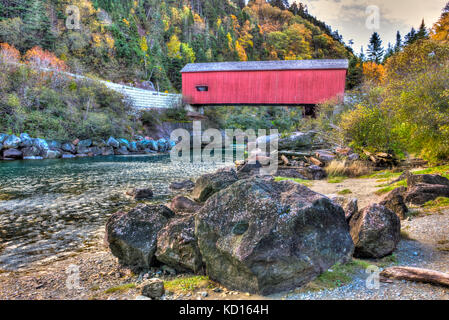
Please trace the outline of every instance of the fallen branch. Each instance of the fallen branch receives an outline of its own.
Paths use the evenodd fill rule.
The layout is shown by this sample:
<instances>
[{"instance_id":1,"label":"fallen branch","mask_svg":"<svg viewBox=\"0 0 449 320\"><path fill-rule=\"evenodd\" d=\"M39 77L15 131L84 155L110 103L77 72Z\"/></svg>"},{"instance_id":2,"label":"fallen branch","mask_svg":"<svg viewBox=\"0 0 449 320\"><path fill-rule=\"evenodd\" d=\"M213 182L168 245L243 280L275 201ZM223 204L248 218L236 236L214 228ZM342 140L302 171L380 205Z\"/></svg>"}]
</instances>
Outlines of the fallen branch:
<instances>
[{"instance_id":1,"label":"fallen branch","mask_svg":"<svg viewBox=\"0 0 449 320\"><path fill-rule=\"evenodd\" d=\"M404 280L428 283L446 286L449 286L449 274L432 270L418 268L408 267L392 267L388 268L381 272L381 276L386 278L400 280Z\"/></svg>"}]
</instances>

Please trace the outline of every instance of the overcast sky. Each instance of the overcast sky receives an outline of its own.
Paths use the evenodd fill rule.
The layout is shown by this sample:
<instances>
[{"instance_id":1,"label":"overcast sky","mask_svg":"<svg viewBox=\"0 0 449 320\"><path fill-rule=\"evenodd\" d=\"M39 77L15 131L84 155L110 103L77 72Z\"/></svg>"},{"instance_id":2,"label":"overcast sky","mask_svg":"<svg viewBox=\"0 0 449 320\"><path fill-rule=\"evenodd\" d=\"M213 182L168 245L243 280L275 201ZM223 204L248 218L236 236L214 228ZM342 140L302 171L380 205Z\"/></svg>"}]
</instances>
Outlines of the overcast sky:
<instances>
[{"instance_id":1,"label":"overcast sky","mask_svg":"<svg viewBox=\"0 0 449 320\"><path fill-rule=\"evenodd\" d=\"M326 23L338 31L343 36L346 43L352 39L354 42L353 48L358 53L363 44L366 53L367 44L370 36L375 30L380 33L385 48L390 41L394 45L397 30L399 30L403 36L410 31L412 26L418 28L423 17L427 26L430 27L435 23L440 16L443 8L449 0L343 0L302 0L301 2L307 5L310 13ZM378 6L380 14L380 28L376 30L370 29L366 27L366 21L368 16L366 10L368 6Z\"/></svg>"}]
</instances>

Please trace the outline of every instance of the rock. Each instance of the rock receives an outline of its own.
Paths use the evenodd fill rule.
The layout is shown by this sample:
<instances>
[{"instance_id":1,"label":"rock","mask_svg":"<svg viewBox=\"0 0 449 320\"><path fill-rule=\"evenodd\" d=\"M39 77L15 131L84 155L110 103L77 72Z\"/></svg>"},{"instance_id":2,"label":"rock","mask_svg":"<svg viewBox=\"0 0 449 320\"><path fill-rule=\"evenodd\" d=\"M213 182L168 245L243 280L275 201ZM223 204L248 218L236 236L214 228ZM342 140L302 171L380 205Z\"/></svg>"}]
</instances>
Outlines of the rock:
<instances>
[{"instance_id":1,"label":"rock","mask_svg":"<svg viewBox=\"0 0 449 320\"><path fill-rule=\"evenodd\" d=\"M23 160L43 160L44 158L40 156L29 156L25 157L24 155Z\"/></svg>"},{"instance_id":2,"label":"rock","mask_svg":"<svg viewBox=\"0 0 449 320\"><path fill-rule=\"evenodd\" d=\"M43 155L47 152L46 151L50 149L48 144L44 139L36 138L34 139L33 140L33 146L37 147L41 152Z\"/></svg>"},{"instance_id":3,"label":"rock","mask_svg":"<svg viewBox=\"0 0 449 320\"><path fill-rule=\"evenodd\" d=\"M189 191L194 189L195 183L190 180L183 180L185 181L177 182L173 182L169 185L169 189L173 191L185 190Z\"/></svg>"},{"instance_id":4,"label":"rock","mask_svg":"<svg viewBox=\"0 0 449 320\"><path fill-rule=\"evenodd\" d=\"M103 156L107 156L114 155L114 151L113 147L105 147L101 149L102 153Z\"/></svg>"},{"instance_id":5,"label":"rock","mask_svg":"<svg viewBox=\"0 0 449 320\"><path fill-rule=\"evenodd\" d=\"M89 150L88 154L93 156L97 156L102 155L102 150L98 147L94 146L94 147L89 148Z\"/></svg>"},{"instance_id":6,"label":"rock","mask_svg":"<svg viewBox=\"0 0 449 320\"><path fill-rule=\"evenodd\" d=\"M76 158L76 156L72 154L63 154L62 157L62 159L71 159Z\"/></svg>"},{"instance_id":7,"label":"rock","mask_svg":"<svg viewBox=\"0 0 449 320\"><path fill-rule=\"evenodd\" d=\"M149 140L145 139L146 140L139 141L137 144L138 148L142 150L149 149L154 151L158 151L158 147L157 143L153 140Z\"/></svg>"},{"instance_id":8,"label":"rock","mask_svg":"<svg viewBox=\"0 0 449 320\"><path fill-rule=\"evenodd\" d=\"M20 147L23 148L27 148L33 146L33 141L31 137L26 133L21 133L20 136L21 144L20 142Z\"/></svg>"},{"instance_id":9,"label":"rock","mask_svg":"<svg viewBox=\"0 0 449 320\"><path fill-rule=\"evenodd\" d=\"M230 288L253 293L268 294L289 290L304 285L337 263L343 263L351 260L354 247L342 208L323 195L314 192L302 185L289 181L278 182L258 177L239 181L212 196L197 214L195 221L195 232L208 275L213 279Z\"/></svg>"},{"instance_id":10,"label":"rock","mask_svg":"<svg viewBox=\"0 0 449 320\"><path fill-rule=\"evenodd\" d=\"M312 166L307 167L302 171L308 179L313 180L321 180L326 178L327 176L327 174L325 170L321 167L314 165L310 165Z\"/></svg>"},{"instance_id":11,"label":"rock","mask_svg":"<svg viewBox=\"0 0 449 320\"><path fill-rule=\"evenodd\" d=\"M358 199L354 198L346 198L342 196L332 195L328 196L332 201L336 203L342 207L345 213L345 218L348 223L352 216L354 216L358 211Z\"/></svg>"},{"instance_id":12,"label":"rock","mask_svg":"<svg viewBox=\"0 0 449 320\"><path fill-rule=\"evenodd\" d=\"M167 140L163 139L161 139L157 141L157 145L158 147L157 151L162 152L166 152L168 148L167 147Z\"/></svg>"},{"instance_id":13,"label":"rock","mask_svg":"<svg viewBox=\"0 0 449 320\"><path fill-rule=\"evenodd\" d=\"M7 149L3 152L3 156L4 158L15 159L22 159L23 155L23 154L20 150L12 148L8 149Z\"/></svg>"},{"instance_id":14,"label":"rock","mask_svg":"<svg viewBox=\"0 0 449 320\"><path fill-rule=\"evenodd\" d=\"M81 140L77 145L78 148L88 148L92 146L92 141L91 139L87 139L85 140Z\"/></svg>"},{"instance_id":15,"label":"rock","mask_svg":"<svg viewBox=\"0 0 449 320\"><path fill-rule=\"evenodd\" d=\"M37 147L33 146L25 148L24 148L21 150L24 158L35 157L41 156L41 152Z\"/></svg>"},{"instance_id":16,"label":"rock","mask_svg":"<svg viewBox=\"0 0 449 320\"><path fill-rule=\"evenodd\" d=\"M214 173L204 175L197 179L195 186L192 192L192 196L194 200L201 202L206 201L210 196L219 191L229 186L237 181L238 179L237 175L234 169L225 168L219 170Z\"/></svg>"},{"instance_id":17,"label":"rock","mask_svg":"<svg viewBox=\"0 0 449 320\"><path fill-rule=\"evenodd\" d=\"M310 147L313 143L313 139L316 133L312 131L305 133L300 132L296 132L292 133L289 137L279 139L279 150L294 150L299 148L299 149L307 147Z\"/></svg>"},{"instance_id":18,"label":"rock","mask_svg":"<svg viewBox=\"0 0 449 320\"><path fill-rule=\"evenodd\" d=\"M0 133L0 144L4 144L2 143L7 139L9 135L2 133Z\"/></svg>"},{"instance_id":19,"label":"rock","mask_svg":"<svg viewBox=\"0 0 449 320\"><path fill-rule=\"evenodd\" d=\"M382 198L379 204L386 207L395 213L403 221L406 217L408 210L407 206L405 205L404 196L407 190L408 189L404 187L400 187L393 190L384 196Z\"/></svg>"},{"instance_id":20,"label":"rock","mask_svg":"<svg viewBox=\"0 0 449 320\"><path fill-rule=\"evenodd\" d=\"M194 201L186 197L182 196L176 196L172 201L170 207L175 213L194 213L198 211L201 207L201 205L200 205Z\"/></svg>"},{"instance_id":21,"label":"rock","mask_svg":"<svg viewBox=\"0 0 449 320\"><path fill-rule=\"evenodd\" d=\"M373 204L361 210L350 219L350 233L355 245L355 249L354 256L362 258L382 258L392 253L395 249L400 240L400 235L401 225L399 217L393 212L384 206Z\"/></svg>"},{"instance_id":22,"label":"rock","mask_svg":"<svg viewBox=\"0 0 449 320\"><path fill-rule=\"evenodd\" d=\"M127 148L128 149L130 148L130 144L128 140L124 139L118 139L119 145L119 146L123 147L123 146Z\"/></svg>"},{"instance_id":23,"label":"rock","mask_svg":"<svg viewBox=\"0 0 449 320\"><path fill-rule=\"evenodd\" d=\"M177 144L176 142L172 140L168 140L168 150L172 150L176 145Z\"/></svg>"},{"instance_id":24,"label":"rock","mask_svg":"<svg viewBox=\"0 0 449 320\"><path fill-rule=\"evenodd\" d=\"M407 178L407 184L409 188L412 188L420 184L441 185L449 186L449 180L443 176L430 174L416 175L411 174Z\"/></svg>"},{"instance_id":25,"label":"rock","mask_svg":"<svg viewBox=\"0 0 449 320\"><path fill-rule=\"evenodd\" d=\"M136 200L149 199L153 197L153 191L149 188L139 188L141 189L136 188L126 192L127 195L132 197Z\"/></svg>"},{"instance_id":26,"label":"rock","mask_svg":"<svg viewBox=\"0 0 449 320\"><path fill-rule=\"evenodd\" d=\"M426 202L434 200L440 197L449 197L449 186L445 185L431 184L419 184L414 186L407 189L404 200L406 204L418 206L424 205Z\"/></svg>"},{"instance_id":27,"label":"rock","mask_svg":"<svg viewBox=\"0 0 449 320\"><path fill-rule=\"evenodd\" d=\"M3 149L15 149L19 148L20 142L21 144L21 139L18 137L14 135L10 135L4 140L3 145Z\"/></svg>"},{"instance_id":28,"label":"rock","mask_svg":"<svg viewBox=\"0 0 449 320\"><path fill-rule=\"evenodd\" d=\"M44 158L49 159L57 159L62 157L62 153L58 150L47 150L44 155Z\"/></svg>"},{"instance_id":29,"label":"rock","mask_svg":"<svg viewBox=\"0 0 449 320\"><path fill-rule=\"evenodd\" d=\"M321 161L327 163L328 163L336 159L336 155L329 150L319 150L315 152L315 156Z\"/></svg>"},{"instance_id":30,"label":"rock","mask_svg":"<svg viewBox=\"0 0 449 320\"><path fill-rule=\"evenodd\" d=\"M347 158L348 158L348 160L352 161L356 161L360 159L360 158L359 154L355 153L352 153L354 154L350 154Z\"/></svg>"},{"instance_id":31,"label":"rock","mask_svg":"<svg viewBox=\"0 0 449 320\"><path fill-rule=\"evenodd\" d=\"M133 141L134 142L131 142L129 147L129 151L133 152L137 152L138 150L137 143Z\"/></svg>"},{"instance_id":32,"label":"rock","mask_svg":"<svg viewBox=\"0 0 449 320\"><path fill-rule=\"evenodd\" d=\"M4 144L0 143L0 151L3 149L3 145Z\"/></svg>"},{"instance_id":33,"label":"rock","mask_svg":"<svg viewBox=\"0 0 449 320\"><path fill-rule=\"evenodd\" d=\"M127 148L125 147L127 146L123 146L115 150L115 154L118 155L128 155L130 154Z\"/></svg>"},{"instance_id":34,"label":"rock","mask_svg":"<svg viewBox=\"0 0 449 320\"><path fill-rule=\"evenodd\" d=\"M74 145L71 143L67 142L67 143L62 144L61 149L66 152L72 153L72 154L76 153L76 149Z\"/></svg>"},{"instance_id":35,"label":"rock","mask_svg":"<svg viewBox=\"0 0 449 320\"><path fill-rule=\"evenodd\" d=\"M80 140L78 139L76 139L72 141L72 143L75 147L76 146L79 144Z\"/></svg>"},{"instance_id":36,"label":"rock","mask_svg":"<svg viewBox=\"0 0 449 320\"><path fill-rule=\"evenodd\" d=\"M173 219L158 233L156 256L157 260L172 267L179 272L190 271L197 273L202 269L202 259L194 232L195 224L194 214Z\"/></svg>"},{"instance_id":37,"label":"rock","mask_svg":"<svg viewBox=\"0 0 449 320\"><path fill-rule=\"evenodd\" d=\"M120 142L115 139L116 138L110 137L106 143L109 146L115 148L119 148L120 144L118 143Z\"/></svg>"},{"instance_id":38,"label":"rock","mask_svg":"<svg viewBox=\"0 0 449 320\"><path fill-rule=\"evenodd\" d=\"M292 178L299 179L308 180L308 178L302 174L305 171L302 169L279 169L275 176L288 178Z\"/></svg>"},{"instance_id":39,"label":"rock","mask_svg":"<svg viewBox=\"0 0 449 320\"><path fill-rule=\"evenodd\" d=\"M154 255L156 251L157 241L157 234L168 222L175 215L170 209L162 205L139 205L127 213L120 212L113 214L106 223L106 235L105 242L108 244L112 254L118 258L120 263L124 265L139 269L147 269L152 266L155 261Z\"/></svg>"},{"instance_id":40,"label":"rock","mask_svg":"<svg viewBox=\"0 0 449 320\"><path fill-rule=\"evenodd\" d=\"M62 144L60 142L53 140L49 141L47 141L47 145L48 144L50 149L62 149Z\"/></svg>"},{"instance_id":41,"label":"rock","mask_svg":"<svg viewBox=\"0 0 449 320\"><path fill-rule=\"evenodd\" d=\"M88 147L82 146L81 143L76 146L76 153L79 154L88 154L90 152L90 148Z\"/></svg>"},{"instance_id":42,"label":"rock","mask_svg":"<svg viewBox=\"0 0 449 320\"><path fill-rule=\"evenodd\" d=\"M159 298L163 296L165 292L164 286L164 282L161 280L157 278L153 278L153 279L146 280L142 285L142 295L153 299Z\"/></svg>"}]
</instances>

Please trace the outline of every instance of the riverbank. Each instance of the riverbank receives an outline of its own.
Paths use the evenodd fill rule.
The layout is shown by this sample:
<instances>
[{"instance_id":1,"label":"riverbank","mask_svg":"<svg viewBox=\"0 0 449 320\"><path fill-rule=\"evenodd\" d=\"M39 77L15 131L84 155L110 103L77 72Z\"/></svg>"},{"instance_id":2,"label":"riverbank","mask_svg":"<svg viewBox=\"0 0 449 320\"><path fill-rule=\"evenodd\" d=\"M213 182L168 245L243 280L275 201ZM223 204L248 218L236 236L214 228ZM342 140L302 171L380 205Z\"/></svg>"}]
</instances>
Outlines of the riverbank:
<instances>
[{"instance_id":1,"label":"riverbank","mask_svg":"<svg viewBox=\"0 0 449 320\"><path fill-rule=\"evenodd\" d=\"M169 289L163 299L207 300L212 299L346 299L386 299L390 300L413 299L449 299L449 288L403 281L381 282L379 290L370 290L366 288L365 281L367 276L363 266L373 264L383 268L394 265L421 267L449 273L449 239L447 229L449 222L449 209L444 207L430 210L423 208L414 210L412 215L402 222L402 239L393 255L380 260L360 260L355 268L342 276L337 269L329 271L306 287L288 292L265 297L230 290L204 277L187 274L176 275L170 274L170 268L154 268L147 274L135 274L130 270L121 266L108 250L103 243L104 227L99 227L92 238L90 246L78 252L72 252L52 260L40 261L18 271L0 272L0 299L133 299L140 298L140 283L146 278L158 277L164 281ZM352 188L352 193L346 197L360 197L361 203L378 200L376 193L379 189L380 178L361 178L357 179L345 179L336 184L325 180L312 182L311 189L335 193ZM68 270L74 265L79 267L79 282L81 289L67 289ZM363 191L368 189L370 196Z\"/></svg>"},{"instance_id":2,"label":"riverbank","mask_svg":"<svg viewBox=\"0 0 449 320\"><path fill-rule=\"evenodd\" d=\"M95 141L91 139L67 141L46 140L39 138L31 138L27 133L23 133L19 136L4 134L0 134L0 160L8 161L17 160L33 160L56 159L68 159L89 157L117 155L136 155L162 153L170 151L176 144L174 141L162 138L158 140L147 137L138 136L134 142L123 138L117 139L110 137L106 140Z\"/></svg>"}]
</instances>

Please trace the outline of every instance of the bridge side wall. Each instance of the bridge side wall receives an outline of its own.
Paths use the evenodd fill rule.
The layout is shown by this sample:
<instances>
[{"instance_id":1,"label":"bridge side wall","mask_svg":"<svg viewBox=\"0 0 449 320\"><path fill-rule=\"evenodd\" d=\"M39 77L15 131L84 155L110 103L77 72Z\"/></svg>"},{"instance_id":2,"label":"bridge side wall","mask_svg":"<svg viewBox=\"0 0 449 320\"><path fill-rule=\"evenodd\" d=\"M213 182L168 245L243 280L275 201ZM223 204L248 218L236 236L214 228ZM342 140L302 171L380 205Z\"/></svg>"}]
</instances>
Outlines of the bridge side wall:
<instances>
[{"instance_id":1,"label":"bridge side wall","mask_svg":"<svg viewBox=\"0 0 449 320\"><path fill-rule=\"evenodd\" d=\"M293 70L271 71L232 71L183 73L183 94L189 104L196 105L256 104L277 105L290 105L317 104L334 97L343 97L345 92L346 70ZM196 86L208 86L208 92L197 91Z\"/></svg>"}]
</instances>

